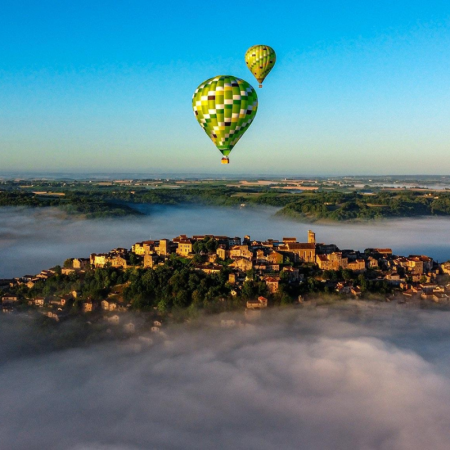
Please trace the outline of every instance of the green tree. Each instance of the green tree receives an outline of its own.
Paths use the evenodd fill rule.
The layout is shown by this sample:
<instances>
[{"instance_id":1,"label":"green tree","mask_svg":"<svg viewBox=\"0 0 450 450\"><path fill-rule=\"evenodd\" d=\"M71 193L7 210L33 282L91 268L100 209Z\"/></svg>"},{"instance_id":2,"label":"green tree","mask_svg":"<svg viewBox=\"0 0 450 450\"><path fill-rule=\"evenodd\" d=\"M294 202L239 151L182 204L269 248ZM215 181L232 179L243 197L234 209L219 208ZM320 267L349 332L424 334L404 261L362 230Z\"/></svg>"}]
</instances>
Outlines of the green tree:
<instances>
[{"instance_id":1,"label":"green tree","mask_svg":"<svg viewBox=\"0 0 450 450\"><path fill-rule=\"evenodd\" d=\"M331 279L332 275L331 271L329 270L324 270L322 274L322 278L323 280L327 280Z\"/></svg>"},{"instance_id":2,"label":"green tree","mask_svg":"<svg viewBox=\"0 0 450 450\"><path fill-rule=\"evenodd\" d=\"M347 281L352 279L354 278L353 271L349 269L345 269L342 271L342 275L343 279Z\"/></svg>"},{"instance_id":3,"label":"green tree","mask_svg":"<svg viewBox=\"0 0 450 450\"><path fill-rule=\"evenodd\" d=\"M158 303L157 308L159 313L164 314L166 314L169 310L168 304L166 300L160 300Z\"/></svg>"},{"instance_id":4,"label":"green tree","mask_svg":"<svg viewBox=\"0 0 450 450\"><path fill-rule=\"evenodd\" d=\"M362 293L366 292L368 290L369 286L368 282L364 275L365 274L360 274L357 279L359 285Z\"/></svg>"}]
</instances>

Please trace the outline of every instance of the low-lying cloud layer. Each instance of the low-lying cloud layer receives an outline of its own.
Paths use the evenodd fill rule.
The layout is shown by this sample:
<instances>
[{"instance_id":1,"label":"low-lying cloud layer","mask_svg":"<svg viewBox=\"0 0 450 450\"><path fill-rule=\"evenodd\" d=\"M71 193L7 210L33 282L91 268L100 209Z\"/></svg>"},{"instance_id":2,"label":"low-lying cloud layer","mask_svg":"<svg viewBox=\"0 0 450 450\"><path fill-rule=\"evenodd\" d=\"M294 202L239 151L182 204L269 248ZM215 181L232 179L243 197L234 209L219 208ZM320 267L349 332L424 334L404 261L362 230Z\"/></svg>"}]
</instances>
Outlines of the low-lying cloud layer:
<instances>
[{"instance_id":1,"label":"low-lying cloud layer","mask_svg":"<svg viewBox=\"0 0 450 450\"><path fill-rule=\"evenodd\" d=\"M0 448L5 449L274 449L323 449L442 450L450 448L450 389L448 312L397 311L390 306L374 310L366 308L356 314L342 311L290 311L269 313L263 323L227 330L211 326L194 329L169 330L170 342L135 353L122 352L113 344L92 348L49 353L42 356L3 359L0 372ZM4 332L3 345L8 345Z\"/></svg>"}]
</instances>

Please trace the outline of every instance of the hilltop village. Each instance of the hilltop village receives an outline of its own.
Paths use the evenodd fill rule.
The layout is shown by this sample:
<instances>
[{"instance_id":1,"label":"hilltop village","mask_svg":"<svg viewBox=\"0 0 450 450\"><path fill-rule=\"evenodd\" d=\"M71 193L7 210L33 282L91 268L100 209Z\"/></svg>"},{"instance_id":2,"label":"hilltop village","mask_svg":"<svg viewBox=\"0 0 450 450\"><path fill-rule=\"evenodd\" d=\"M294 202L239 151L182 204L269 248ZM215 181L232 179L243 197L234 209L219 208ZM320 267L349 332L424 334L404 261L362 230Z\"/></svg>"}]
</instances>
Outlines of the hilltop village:
<instances>
[{"instance_id":1,"label":"hilltop village","mask_svg":"<svg viewBox=\"0 0 450 450\"><path fill-rule=\"evenodd\" d=\"M113 325L121 325L128 332L134 332L136 324L123 316L129 310L148 313L152 332L159 332L163 320L178 314L182 311L204 310L209 313L236 310L255 311L278 305L291 304L304 304L319 297L334 296L341 298L375 298L389 301L395 299L401 303L424 302L446 303L450 298L450 262L439 264L426 255L398 256L389 248L366 248L364 252L340 249L334 244L318 243L314 231L308 231L307 242L300 242L294 237L285 237L281 240L269 239L265 241L252 240L249 235L243 238L211 235L188 236L182 235L172 239L149 240L135 243L131 249L117 248L107 253L91 254L89 258L72 258L65 261L62 267L58 266L35 275L28 275L8 280L0 280L3 314L31 308L58 322L70 316L84 316Z\"/></svg>"}]
</instances>

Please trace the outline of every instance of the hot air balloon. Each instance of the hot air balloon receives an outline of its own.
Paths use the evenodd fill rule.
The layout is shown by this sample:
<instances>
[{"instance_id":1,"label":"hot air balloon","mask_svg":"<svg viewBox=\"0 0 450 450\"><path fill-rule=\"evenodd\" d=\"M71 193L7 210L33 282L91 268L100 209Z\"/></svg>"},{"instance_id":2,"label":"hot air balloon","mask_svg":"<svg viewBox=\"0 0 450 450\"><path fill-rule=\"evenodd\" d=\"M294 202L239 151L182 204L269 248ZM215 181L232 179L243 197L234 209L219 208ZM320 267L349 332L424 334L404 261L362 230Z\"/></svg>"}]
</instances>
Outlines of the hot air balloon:
<instances>
[{"instance_id":1,"label":"hot air balloon","mask_svg":"<svg viewBox=\"0 0 450 450\"><path fill-rule=\"evenodd\" d=\"M259 83L259 87L262 88L262 84L264 80L274 66L276 61L276 54L273 48L269 46L265 45L255 45L248 49L245 55L246 64Z\"/></svg>"},{"instance_id":2,"label":"hot air balloon","mask_svg":"<svg viewBox=\"0 0 450 450\"><path fill-rule=\"evenodd\" d=\"M254 119L257 111L258 101L256 92L252 86L244 80L228 75L223 75L208 79L198 86L193 95L192 104L195 116L200 125L223 155L222 164L229 164L228 156L236 144L248 128Z\"/></svg>"}]
</instances>

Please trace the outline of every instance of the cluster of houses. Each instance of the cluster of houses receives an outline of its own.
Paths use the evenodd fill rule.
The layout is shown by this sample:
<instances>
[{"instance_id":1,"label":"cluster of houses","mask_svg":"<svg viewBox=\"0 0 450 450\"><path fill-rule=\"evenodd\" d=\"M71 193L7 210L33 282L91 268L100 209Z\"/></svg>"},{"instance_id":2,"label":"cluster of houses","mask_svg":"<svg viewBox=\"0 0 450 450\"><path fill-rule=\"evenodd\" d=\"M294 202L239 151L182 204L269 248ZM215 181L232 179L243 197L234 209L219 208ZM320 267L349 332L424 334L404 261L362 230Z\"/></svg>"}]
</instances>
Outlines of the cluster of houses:
<instances>
[{"instance_id":1,"label":"cluster of houses","mask_svg":"<svg viewBox=\"0 0 450 450\"><path fill-rule=\"evenodd\" d=\"M196 254L195 249L196 242L214 241L218 244L216 250L199 252L204 261L192 265L197 269L208 274L219 273L224 265L218 264L219 260L231 262L228 267L234 270L229 276L229 283L233 285L232 295L238 295L249 271L253 271L256 277L265 282L269 292L274 293L278 292L281 279L294 283L303 281L303 275L299 270L302 264L316 265L321 271L349 270L356 274L371 270L376 271L377 275L376 281L383 281L405 292L406 297L413 291L415 295L424 297L423 288L428 292L428 286L434 285L437 276L441 273L450 273L450 263L445 263L440 266L429 257L423 255L395 256L390 248L369 248L362 252L351 250L341 250L334 244L317 243L315 233L310 230L306 242L298 242L295 237L285 237L281 240L269 239L265 241L253 240L248 235L243 238L209 235L198 235L190 237L181 235L171 240L166 239L145 241L134 244L130 252L125 249L116 249L108 254L92 254L89 263L95 267L104 267L108 264L114 267L130 267L130 253L139 258L139 265L145 268L153 268L164 263L172 253L184 258L194 258ZM361 296L361 289L352 282L333 282L322 275L322 280L333 290L339 293ZM441 291L447 290L441 286ZM441 295L440 299L446 298Z\"/></svg>"},{"instance_id":2,"label":"cluster of houses","mask_svg":"<svg viewBox=\"0 0 450 450\"><path fill-rule=\"evenodd\" d=\"M124 313L128 311L130 304L125 304L120 297L117 297L117 292L113 292L108 298L100 302L96 302L91 299L86 299L81 301L81 310L83 314L92 312L98 310L102 311L102 319L109 325L116 327L121 327L122 331L129 335L133 335L142 324L137 323L136 318ZM63 296L46 298L44 297L36 297L28 300L28 306L35 306L41 314L58 322L68 317L68 307L76 300L79 295L78 291L72 291L71 293ZM4 295L2 298L2 309L3 313L11 313L19 302L19 297L16 295ZM162 336L164 335L162 328L163 324L161 319L151 321L150 329L150 333L157 333Z\"/></svg>"},{"instance_id":3,"label":"cluster of houses","mask_svg":"<svg viewBox=\"0 0 450 450\"><path fill-rule=\"evenodd\" d=\"M24 285L31 289L39 281L46 280L56 274L55 270L49 269L47 270L42 270L39 274L35 275L25 275L21 277L17 278L13 280L9 280L9 284L12 286L17 285L17 286Z\"/></svg>"},{"instance_id":4,"label":"cluster of houses","mask_svg":"<svg viewBox=\"0 0 450 450\"><path fill-rule=\"evenodd\" d=\"M222 272L225 260L230 271L228 278L232 296L238 296L251 270L253 276L265 283L270 294L277 294L282 281L288 283L303 283L302 266L306 265L317 268L317 279L326 284L328 290L357 297L361 295L361 287L353 281L334 280L326 275L328 271L347 270L357 274L370 270L376 281L384 281L399 290L405 299L414 297L438 302L450 298L450 284L446 286L437 284L438 275L444 273L450 274L450 262L439 265L430 257L422 255L395 256L390 248L369 248L362 252L351 250L341 250L334 244L317 243L314 231L308 231L307 242L298 242L295 237L285 237L281 240L269 239L265 241L253 240L248 235L243 238L211 235L179 236L173 239L151 240L135 243L131 249L117 248L108 253L98 254L94 253L88 258L73 258L70 267L64 267L61 273L81 272L90 268L101 268L109 266L125 269L132 267L154 268L165 263L173 255L192 260L193 269L209 274ZM100 303L87 299L81 301L81 310L86 313L99 309L108 313L107 320L117 325L120 321L120 314L130 307L121 300L120 292L114 292ZM58 321L64 314L66 303L76 301L78 293L74 291L65 297L48 299L40 297L28 300L30 304L42 308L46 307L47 315ZM39 275L22 277L11 280L0 280L0 285L13 287L24 284L31 289L36 282L48 279L56 274L55 270L44 270ZM3 295L2 306L4 312L11 311L19 299L13 295ZM267 308L267 298L260 297L247 303L247 310Z\"/></svg>"}]
</instances>

